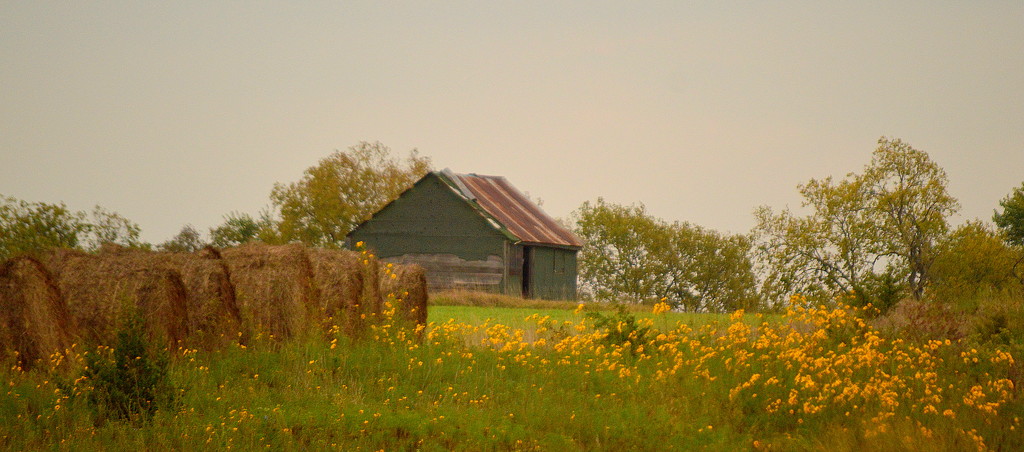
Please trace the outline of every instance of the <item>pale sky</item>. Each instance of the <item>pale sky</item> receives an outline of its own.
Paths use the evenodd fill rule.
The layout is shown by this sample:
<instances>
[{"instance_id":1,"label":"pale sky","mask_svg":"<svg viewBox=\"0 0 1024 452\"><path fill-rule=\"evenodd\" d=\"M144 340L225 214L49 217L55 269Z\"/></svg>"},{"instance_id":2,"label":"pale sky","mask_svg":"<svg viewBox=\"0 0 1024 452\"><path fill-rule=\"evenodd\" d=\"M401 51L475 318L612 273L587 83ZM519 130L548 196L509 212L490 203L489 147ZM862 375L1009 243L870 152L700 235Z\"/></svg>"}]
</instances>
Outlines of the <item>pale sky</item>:
<instances>
[{"instance_id":1,"label":"pale sky","mask_svg":"<svg viewBox=\"0 0 1024 452\"><path fill-rule=\"evenodd\" d=\"M797 183L863 169L880 136L897 137L928 153L949 175L951 192L964 206L957 222L976 217L989 220L999 200L1024 181L1024 5L1023 1L831 2L312 2L37 2L0 0L0 193L29 201L64 202L72 209L89 210L97 203L140 224L144 241L163 242L189 223L204 232L233 210L255 214L267 204L273 183L299 180L303 170L334 151L365 141L381 141L402 156L415 147L439 169L505 176L520 189L542 199L549 214L563 218L585 201L602 197L616 203L644 202L653 215L730 232L748 232L756 206L798 207Z\"/></svg>"}]
</instances>

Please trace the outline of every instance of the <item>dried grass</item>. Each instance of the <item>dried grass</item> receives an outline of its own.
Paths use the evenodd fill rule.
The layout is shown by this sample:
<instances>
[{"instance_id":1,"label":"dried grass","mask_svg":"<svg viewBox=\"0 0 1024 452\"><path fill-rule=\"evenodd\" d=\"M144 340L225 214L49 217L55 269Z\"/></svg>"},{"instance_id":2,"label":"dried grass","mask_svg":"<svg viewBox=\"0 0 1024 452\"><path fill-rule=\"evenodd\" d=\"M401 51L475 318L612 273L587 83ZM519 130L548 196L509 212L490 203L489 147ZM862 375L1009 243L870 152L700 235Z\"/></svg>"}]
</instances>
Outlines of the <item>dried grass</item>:
<instances>
[{"instance_id":1,"label":"dried grass","mask_svg":"<svg viewBox=\"0 0 1024 452\"><path fill-rule=\"evenodd\" d=\"M236 301L240 310L244 328L268 333L281 338L291 337L304 331L309 327L319 297L313 282L312 267L304 247L298 244L275 246L260 244L248 244L222 250L221 255L226 263L236 292Z\"/></svg>"},{"instance_id":2,"label":"dried grass","mask_svg":"<svg viewBox=\"0 0 1024 452\"><path fill-rule=\"evenodd\" d=\"M399 304L396 308L396 317L399 317L412 324L426 324L428 299L427 286L425 270L420 265L405 265L392 267L391 272L394 276L393 278L385 272L382 287L384 292L400 300Z\"/></svg>"},{"instance_id":3,"label":"dried grass","mask_svg":"<svg viewBox=\"0 0 1024 452\"><path fill-rule=\"evenodd\" d=\"M343 327L350 332L361 329L363 323L358 309L363 295L364 282L361 259L359 253L348 251L317 249L309 249L308 253L312 268L314 281L320 296L317 307L330 322Z\"/></svg>"},{"instance_id":4,"label":"dried grass","mask_svg":"<svg viewBox=\"0 0 1024 452\"><path fill-rule=\"evenodd\" d=\"M318 320L329 320L353 336L360 336L369 322L378 320L383 311L384 292L400 299L395 315L412 323L424 324L428 313L425 271L419 266L396 266L383 272L380 261L365 254L339 250L308 249L301 245L274 246L251 244L219 251L211 247L196 253L154 252L107 246L94 255L72 250L53 250L40 256L40 261L27 257L9 260L0 267L0 307L4 309L0 337L25 359L38 359L53 350L65 349L74 337L90 345L111 344L126 314L137 313L144 321L149 336L170 346L182 344L204 347L225 343L242 331L244 340L261 331L285 339L323 325Z\"/></svg>"},{"instance_id":5,"label":"dried grass","mask_svg":"<svg viewBox=\"0 0 1024 452\"><path fill-rule=\"evenodd\" d=\"M17 353L18 359L23 368L31 367L37 360L48 357L51 353L62 351L71 345L73 323L70 318L67 308L58 288L50 275L39 261L30 257L24 256L10 259L0 264L0 356L12 351Z\"/></svg>"},{"instance_id":6,"label":"dried grass","mask_svg":"<svg viewBox=\"0 0 1024 452\"><path fill-rule=\"evenodd\" d=\"M934 339L959 339L964 338L967 320L964 315L958 314L948 305L941 303L919 300L906 299L899 302L883 316L874 319L871 323L873 327L890 336L916 342Z\"/></svg>"},{"instance_id":7,"label":"dried grass","mask_svg":"<svg viewBox=\"0 0 1024 452\"><path fill-rule=\"evenodd\" d=\"M164 340L171 346L187 337L189 330L185 288L180 275L175 269L151 253L140 253L108 249L96 256L68 250L59 250L51 253L43 260L64 298L70 315L76 325L80 336L87 341L98 344L111 344L126 314L126 309L133 309L144 319L148 333L155 341Z\"/></svg>"},{"instance_id":8,"label":"dried grass","mask_svg":"<svg viewBox=\"0 0 1024 452\"><path fill-rule=\"evenodd\" d=\"M225 339L234 340L241 328L241 316L229 270L219 251L214 248L209 247L194 253L172 253L166 252L156 253L139 250L129 250L118 248L106 247L101 249L100 255L114 255L139 259L152 259L177 271L180 275L185 289L188 318L188 329L194 337L189 339L197 345L212 346L215 342L223 344Z\"/></svg>"}]
</instances>

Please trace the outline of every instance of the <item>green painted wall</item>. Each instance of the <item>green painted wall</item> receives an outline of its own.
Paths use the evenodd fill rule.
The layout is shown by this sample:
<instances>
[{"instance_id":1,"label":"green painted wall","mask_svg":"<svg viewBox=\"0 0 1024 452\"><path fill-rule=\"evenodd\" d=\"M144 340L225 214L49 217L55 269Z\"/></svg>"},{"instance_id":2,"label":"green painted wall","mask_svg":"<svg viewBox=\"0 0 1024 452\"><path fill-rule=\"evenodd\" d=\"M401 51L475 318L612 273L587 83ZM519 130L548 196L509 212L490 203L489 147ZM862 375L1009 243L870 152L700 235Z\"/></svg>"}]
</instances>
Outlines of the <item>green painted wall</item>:
<instances>
[{"instance_id":1,"label":"green painted wall","mask_svg":"<svg viewBox=\"0 0 1024 452\"><path fill-rule=\"evenodd\" d=\"M576 296L576 284L577 274L576 251L559 248L539 246L533 246L530 260L531 268L529 272L530 284L530 294L535 298L561 300L574 300Z\"/></svg>"},{"instance_id":2,"label":"green painted wall","mask_svg":"<svg viewBox=\"0 0 1024 452\"><path fill-rule=\"evenodd\" d=\"M362 240L381 257L390 257L408 254L427 254L442 253L453 254L465 260L485 260L489 255L504 256L505 236L498 231L471 206L435 175L429 174L408 191L350 234L351 244Z\"/></svg>"}]
</instances>

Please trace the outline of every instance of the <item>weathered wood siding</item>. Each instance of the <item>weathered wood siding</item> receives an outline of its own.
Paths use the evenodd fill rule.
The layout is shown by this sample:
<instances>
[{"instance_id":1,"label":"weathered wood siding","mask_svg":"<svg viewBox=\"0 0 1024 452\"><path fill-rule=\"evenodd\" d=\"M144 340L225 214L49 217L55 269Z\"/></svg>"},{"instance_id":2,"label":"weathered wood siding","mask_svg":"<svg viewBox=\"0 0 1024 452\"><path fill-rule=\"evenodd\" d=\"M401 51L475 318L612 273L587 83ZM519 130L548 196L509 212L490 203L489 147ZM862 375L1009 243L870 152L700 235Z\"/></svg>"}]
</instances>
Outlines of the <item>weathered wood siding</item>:
<instances>
[{"instance_id":1,"label":"weathered wood siding","mask_svg":"<svg viewBox=\"0 0 1024 452\"><path fill-rule=\"evenodd\" d=\"M503 260L497 256L490 256L485 260L466 260L451 254L408 254L400 256L384 258L385 261L400 264L416 264L422 266L426 272L428 290L461 289L497 292L502 287L503 275Z\"/></svg>"}]
</instances>

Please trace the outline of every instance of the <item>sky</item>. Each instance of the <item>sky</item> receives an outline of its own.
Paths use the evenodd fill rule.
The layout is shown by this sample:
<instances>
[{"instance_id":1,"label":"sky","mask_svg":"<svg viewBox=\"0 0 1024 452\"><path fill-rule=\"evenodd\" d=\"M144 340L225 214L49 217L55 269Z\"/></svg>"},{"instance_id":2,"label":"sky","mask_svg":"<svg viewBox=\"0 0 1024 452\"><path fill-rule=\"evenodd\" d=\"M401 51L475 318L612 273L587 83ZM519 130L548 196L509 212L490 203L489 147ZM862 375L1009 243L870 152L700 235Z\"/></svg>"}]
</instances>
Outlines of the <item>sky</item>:
<instances>
[{"instance_id":1,"label":"sky","mask_svg":"<svg viewBox=\"0 0 1024 452\"><path fill-rule=\"evenodd\" d=\"M21 2L0 0L0 194L34 202L63 202L76 211L100 205L140 224L144 241L162 243L188 223L205 232L232 211L255 214L268 205L273 184L296 181L322 158L363 141L380 141L402 157L413 149L431 158L436 169L501 176L542 202L550 215L564 218L586 200L644 204L652 215L733 233L749 232L758 206L799 208L798 183L862 171L881 136L898 138L925 152L949 174L949 190L963 206L954 223L975 218L989 220L1000 199L1024 181L1024 1L795 2L623 2L587 1L385 2L331 1Z\"/></svg>"}]
</instances>

